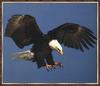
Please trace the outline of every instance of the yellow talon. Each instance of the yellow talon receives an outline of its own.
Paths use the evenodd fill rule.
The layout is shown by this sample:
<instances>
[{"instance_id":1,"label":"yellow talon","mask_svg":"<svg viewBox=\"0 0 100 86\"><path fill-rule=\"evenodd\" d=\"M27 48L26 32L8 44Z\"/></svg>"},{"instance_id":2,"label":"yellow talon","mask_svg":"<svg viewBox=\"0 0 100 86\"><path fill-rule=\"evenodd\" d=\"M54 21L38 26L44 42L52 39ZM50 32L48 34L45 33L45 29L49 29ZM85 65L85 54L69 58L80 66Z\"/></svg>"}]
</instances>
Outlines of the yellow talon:
<instances>
[{"instance_id":1,"label":"yellow talon","mask_svg":"<svg viewBox=\"0 0 100 86\"><path fill-rule=\"evenodd\" d=\"M62 66L64 65L59 62L54 62L56 63L52 65L46 64L46 66L44 66L47 70L48 71L54 69L56 69L56 67L64 67Z\"/></svg>"}]
</instances>

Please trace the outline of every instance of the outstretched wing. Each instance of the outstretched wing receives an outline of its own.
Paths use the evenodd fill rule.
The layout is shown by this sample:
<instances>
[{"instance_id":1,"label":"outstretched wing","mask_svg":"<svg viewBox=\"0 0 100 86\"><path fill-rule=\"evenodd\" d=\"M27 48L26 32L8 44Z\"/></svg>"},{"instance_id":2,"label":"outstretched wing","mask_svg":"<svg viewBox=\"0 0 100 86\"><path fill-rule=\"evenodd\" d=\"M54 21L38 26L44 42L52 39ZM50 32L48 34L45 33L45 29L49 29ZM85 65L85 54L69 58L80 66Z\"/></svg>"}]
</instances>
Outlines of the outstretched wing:
<instances>
[{"instance_id":1,"label":"outstretched wing","mask_svg":"<svg viewBox=\"0 0 100 86\"><path fill-rule=\"evenodd\" d=\"M48 32L48 35L53 39L57 39L61 44L65 44L63 45L71 48L80 49L82 51L84 51L83 47L87 49L89 49L89 46L93 47L93 44L97 43L96 42L96 37L94 36L92 31L87 28L83 26L81 26L77 24L70 23L66 23Z\"/></svg>"},{"instance_id":2,"label":"outstretched wing","mask_svg":"<svg viewBox=\"0 0 100 86\"><path fill-rule=\"evenodd\" d=\"M41 38L43 34L40 30L36 22L35 18L29 15L15 15L11 17L8 22L5 32L5 36L11 37L19 48L23 48L25 46L30 44L35 43Z\"/></svg>"}]
</instances>

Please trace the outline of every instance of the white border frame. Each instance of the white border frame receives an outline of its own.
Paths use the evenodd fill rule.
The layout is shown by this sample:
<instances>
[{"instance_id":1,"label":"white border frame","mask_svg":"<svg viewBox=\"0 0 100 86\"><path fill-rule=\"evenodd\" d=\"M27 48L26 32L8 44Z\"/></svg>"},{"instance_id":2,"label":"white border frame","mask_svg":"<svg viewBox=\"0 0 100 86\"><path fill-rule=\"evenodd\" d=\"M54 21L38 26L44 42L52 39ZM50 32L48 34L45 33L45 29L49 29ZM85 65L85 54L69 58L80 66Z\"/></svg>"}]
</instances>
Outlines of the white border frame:
<instances>
[{"instance_id":1,"label":"white border frame","mask_svg":"<svg viewBox=\"0 0 100 86\"><path fill-rule=\"evenodd\" d=\"M33 84L53 84L51 85L55 84L59 84L57 85L62 84L62 85L65 84L99 84L99 2L97 1L83 2L82 1L80 2L76 1L78 2L63 2L65 1L62 2L58 1L60 2L56 1L58 2L54 1L53 2L51 1L47 1L43 2L45 1L40 2L34 1L36 2L31 1L33 2L26 2L28 1L24 2L25 1L12 2L8 1L10 2L4 2L6 1L2 2L2 84L28 84L26 85ZM41 4L46 3L44 4L49 3L53 3L51 4L60 3L66 3L64 4L71 3L91 3L89 4L93 3L97 4L97 83L4 83L3 80L3 4L7 4L6 3L12 4L10 3L14 4L12 3L31 3L35 4L36 3Z\"/></svg>"}]
</instances>

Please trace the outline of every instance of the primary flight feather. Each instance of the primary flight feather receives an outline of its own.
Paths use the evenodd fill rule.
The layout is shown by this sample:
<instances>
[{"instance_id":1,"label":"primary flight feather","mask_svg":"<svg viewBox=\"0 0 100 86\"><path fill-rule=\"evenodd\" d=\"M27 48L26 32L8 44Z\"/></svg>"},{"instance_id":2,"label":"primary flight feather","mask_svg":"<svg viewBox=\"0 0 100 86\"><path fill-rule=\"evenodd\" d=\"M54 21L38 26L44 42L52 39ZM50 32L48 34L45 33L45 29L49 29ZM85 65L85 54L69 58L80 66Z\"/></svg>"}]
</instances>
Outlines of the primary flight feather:
<instances>
[{"instance_id":1,"label":"primary flight feather","mask_svg":"<svg viewBox=\"0 0 100 86\"><path fill-rule=\"evenodd\" d=\"M89 49L90 47L94 47L94 44L96 44L96 37L94 36L92 31L86 27L79 25L80 24L66 23L61 25L56 28L55 28L47 33L48 34L43 34L40 29L34 17L30 15L15 15L10 18L6 27L5 34L5 36L11 37L14 41L15 43L19 48L23 48L28 45L33 44L32 48L26 53L28 51L25 51L20 53L14 54L20 57L18 58L29 60L37 63L38 68L45 67L47 68L47 70L54 68L58 67L56 66L62 67L63 65L59 62L55 62L53 59L52 53L53 49L55 50L62 55L63 55L63 50L60 44L63 44L65 47L77 49L82 50L80 51L84 52L84 49Z\"/></svg>"}]
</instances>

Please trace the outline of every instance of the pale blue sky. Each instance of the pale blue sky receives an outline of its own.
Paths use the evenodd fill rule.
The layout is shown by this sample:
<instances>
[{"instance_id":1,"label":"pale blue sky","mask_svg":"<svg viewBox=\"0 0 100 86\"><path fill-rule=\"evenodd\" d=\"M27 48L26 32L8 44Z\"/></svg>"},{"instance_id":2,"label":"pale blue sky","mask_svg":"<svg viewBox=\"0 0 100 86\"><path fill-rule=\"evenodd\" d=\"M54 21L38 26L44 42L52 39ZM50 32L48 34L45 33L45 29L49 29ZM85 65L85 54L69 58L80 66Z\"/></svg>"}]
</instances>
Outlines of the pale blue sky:
<instances>
[{"instance_id":1,"label":"pale blue sky","mask_svg":"<svg viewBox=\"0 0 100 86\"><path fill-rule=\"evenodd\" d=\"M64 55L63 56L59 56L57 52L53 51L53 56L55 60L61 62L64 66L64 68L59 68L55 70L48 72L44 69L38 69L36 64L29 61L19 60L12 60L11 58L11 54L15 52L22 51L26 50L31 48L31 46L28 46L23 49L19 49L15 44L10 38L4 37L4 55L3 60L4 60L3 64L4 68L4 80L2 81L9 83L52 83L95 83L97 78L96 67L97 62L96 53L96 45L94 48L90 48L90 50L85 50L85 52L83 54L81 51L69 48L63 46L64 51ZM96 35L97 25L96 14L96 3L89 4L70 4L66 3L62 4L32 4L34 3L28 4L30 3L18 4L17 3L9 4L5 3L3 7L3 26L4 26L3 30L5 31L5 28L8 22L8 19L13 15L20 14L25 15L23 14L28 14L34 16L36 16L35 17L40 28L44 33L46 33L50 30L66 22L77 23L83 26L90 28L94 33Z\"/></svg>"}]
</instances>

